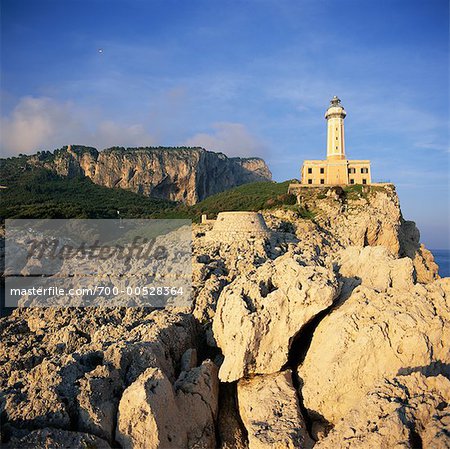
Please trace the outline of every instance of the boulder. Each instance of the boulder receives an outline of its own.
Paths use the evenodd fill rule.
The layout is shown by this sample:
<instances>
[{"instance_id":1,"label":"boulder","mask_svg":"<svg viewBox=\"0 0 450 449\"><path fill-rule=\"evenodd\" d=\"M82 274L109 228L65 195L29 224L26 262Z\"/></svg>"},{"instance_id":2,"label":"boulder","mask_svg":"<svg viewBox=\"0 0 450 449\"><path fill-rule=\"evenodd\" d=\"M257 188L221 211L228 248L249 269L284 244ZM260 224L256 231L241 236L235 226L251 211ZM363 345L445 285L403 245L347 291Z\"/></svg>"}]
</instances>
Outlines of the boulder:
<instances>
[{"instance_id":1,"label":"boulder","mask_svg":"<svg viewBox=\"0 0 450 449\"><path fill-rule=\"evenodd\" d=\"M312 441L307 433L305 423L300 411L297 393L292 383L292 370L288 370L275 374L255 376L249 379L241 379L238 383L238 400L240 414L248 433L249 449L303 449L312 447Z\"/></svg>"},{"instance_id":2,"label":"boulder","mask_svg":"<svg viewBox=\"0 0 450 449\"><path fill-rule=\"evenodd\" d=\"M178 408L178 422L184 422L188 448L207 448L216 449L215 423L217 419L218 411L218 401L219 389L218 370L215 364L211 360L206 360L200 366L187 371L182 372L174 385L176 396L176 401Z\"/></svg>"},{"instance_id":3,"label":"boulder","mask_svg":"<svg viewBox=\"0 0 450 449\"><path fill-rule=\"evenodd\" d=\"M286 254L273 261L268 261L249 275L239 277L223 290L218 302L213 324L214 337L224 356L224 360L219 372L219 377L222 381L231 382L251 374L276 373L286 364L291 343L304 326L318 313L331 306L338 292L338 284L331 270L322 267L304 266L290 254Z\"/></svg>"},{"instance_id":4,"label":"boulder","mask_svg":"<svg viewBox=\"0 0 450 449\"><path fill-rule=\"evenodd\" d=\"M173 386L167 377L159 368L149 368L140 375L124 392L120 401L117 422L116 439L124 449L165 449L189 447L209 448L214 449L216 445L215 432L215 422L218 410L218 387L217 368L211 361L207 360L198 367L182 372Z\"/></svg>"},{"instance_id":5,"label":"boulder","mask_svg":"<svg viewBox=\"0 0 450 449\"><path fill-rule=\"evenodd\" d=\"M117 420L116 439L124 449L149 449L158 448L177 449L186 445L185 435L180 431L177 419L178 412L171 383L161 370L157 368L147 368L124 392L120 401Z\"/></svg>"},{"instance_id":6,"label":"boulder","mask_svg":"<svg viewBox=\"0 0 450 449\"><path fill-rule=\"evenodd\" d=\"M305 358L298 371L301 382L305 408L314 416L335 424L346 415L348 411L361 401L370 389L383 378L411 372L423 366L428 374L437 374L443 372L449 374L450 353L447 344L450 339L450 279L442 279L430 284L417 284L410 290L388 289L384 294L369 288L360 286L356 288L348 299L320 322L314 332L310 346Z\"/></svg>"},{"instance_id":7,"label":"boulder","mask_svg":"<svg viewBox=\"0 0 450 449\"><path fill-rule=\"evenodd\" d=\"M380 246L374 247L369 246L361 248L352 246L339 251L336 258L336 265L338 266L339 272L344 278L356 278L360 281L361 285L369 287L381 292L385 292L389 287L400 289L409 289L413 287L413 275L414 269L412 260L409 258L395 259L393 255L384 247Z\"/></svg>"},{"instance_id":8,"label":"boulder","mask_svg":"<svg viewBox=\"0 0 450 449\"><path fill-rule=\"evenodd\" d=\"M418 448L448 449L450 445L450 435L448 431L450 424L450 381L443 376L426 377L417 371L407 376L399 376L392 379L385 379L374 390L367 394L363 401L350 411L344 417L328 435L314 446L315 449L336 449L397 448L413 449Z\"/></svg>"}]
</instances>

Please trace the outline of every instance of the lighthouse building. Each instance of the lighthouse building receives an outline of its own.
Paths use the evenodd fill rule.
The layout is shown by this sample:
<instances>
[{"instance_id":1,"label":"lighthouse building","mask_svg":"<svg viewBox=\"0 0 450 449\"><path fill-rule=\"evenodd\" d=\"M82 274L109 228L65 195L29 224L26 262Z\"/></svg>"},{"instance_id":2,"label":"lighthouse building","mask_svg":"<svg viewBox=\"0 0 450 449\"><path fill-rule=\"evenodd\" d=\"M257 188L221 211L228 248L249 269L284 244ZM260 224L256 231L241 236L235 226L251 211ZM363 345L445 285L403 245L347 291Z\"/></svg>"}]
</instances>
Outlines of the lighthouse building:
<instances>
[{"instance_id":1,"label":"lighthouse building","mask_svg":"<svg viewBox=\"0 0 450 449\"><path fill-rule=\"evenodd\" d=\"M325 118L327 121L327 156L326 160L305 160L301 170L301 185L310 186L330 185L367 184L371 184L370 160L347 160L345 153L344 120L347 114L338 97L334 96L325 114Z\"/></svg>"}]
</instances>

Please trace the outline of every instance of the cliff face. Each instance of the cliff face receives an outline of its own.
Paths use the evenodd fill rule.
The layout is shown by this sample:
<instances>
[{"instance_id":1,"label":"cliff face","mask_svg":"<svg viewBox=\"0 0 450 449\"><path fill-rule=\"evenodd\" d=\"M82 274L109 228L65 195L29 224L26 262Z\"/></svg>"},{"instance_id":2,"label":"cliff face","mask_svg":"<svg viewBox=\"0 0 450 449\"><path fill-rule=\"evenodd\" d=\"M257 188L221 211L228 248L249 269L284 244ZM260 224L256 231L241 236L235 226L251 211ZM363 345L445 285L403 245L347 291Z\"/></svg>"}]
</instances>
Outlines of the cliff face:
<instances>
[{"instance_id":1,"label":"cliff face","mask_svg":"<svg viewBox=\"0 0 450 449\"><path fill-rule=\"evenodd\" d=\"M212 152L199 148L112 148L99 152L94 148L73 146L66 149L58 150L52 160L43 162L46 167L61 175L70 177L82 175L88 176L95 183L103 186L123 188L152 197L184 202L189 205L195 204L208 196L245 183L271 180L271 173L264 161L258 158L228 158L224 154ZM38 158L34 158L35 163L42 163Z\"/></svg>"},{"instance_id":2,"label":"cliff face","mask_svg":"<svg viewBox=\"0 0 450 449\"><path fill-rule=\"evenodd\" d=\"M339 187L329 189L311 188L304 188L297 191L298 201L306 208L314 213L317 225L328 234L330 240L336 240L341 247L354 246L384 246L396 257L407 257L413 260L416 278L418 282L431 282L437 278L438 268L431 253L420 242L420 233L415 223L404 219L401 211L399 199L394 185L389 184L382 186L355 186L346 193Z\"/></svg>"}]
</instances>

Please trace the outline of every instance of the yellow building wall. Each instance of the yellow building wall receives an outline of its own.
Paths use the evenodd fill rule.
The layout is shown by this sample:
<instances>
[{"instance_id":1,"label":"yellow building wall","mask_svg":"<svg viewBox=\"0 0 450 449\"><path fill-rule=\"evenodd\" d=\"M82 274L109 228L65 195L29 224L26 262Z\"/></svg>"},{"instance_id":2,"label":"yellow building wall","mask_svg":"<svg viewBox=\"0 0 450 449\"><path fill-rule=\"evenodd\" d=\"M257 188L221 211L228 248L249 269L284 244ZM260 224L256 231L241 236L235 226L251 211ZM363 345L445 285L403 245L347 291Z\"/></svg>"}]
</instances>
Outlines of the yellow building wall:
<instances>
[{"instance_id":1,"label":"yellow building wall","mask_svg":"<svg viewBox=\"0 0 450 449\"><path fill-rule=\"evenodd\" d=\"M336 185L343 185L348 184L347 161L326 161L328 177L327 175L327 184Z\"/></svg>"},{"instance_id":2,"label":"yellow building wall","mask_svg":"<svg viewBox=\"0 0 450 449\"><path fill-rule=\"evenodd\" d=\"M346 160L342 161L336 160L308 160L303 163L301 174L301 185L337 185L360 184L371 184L371 180L370 161L358 161Z\"/></svg>"}]
</instances>

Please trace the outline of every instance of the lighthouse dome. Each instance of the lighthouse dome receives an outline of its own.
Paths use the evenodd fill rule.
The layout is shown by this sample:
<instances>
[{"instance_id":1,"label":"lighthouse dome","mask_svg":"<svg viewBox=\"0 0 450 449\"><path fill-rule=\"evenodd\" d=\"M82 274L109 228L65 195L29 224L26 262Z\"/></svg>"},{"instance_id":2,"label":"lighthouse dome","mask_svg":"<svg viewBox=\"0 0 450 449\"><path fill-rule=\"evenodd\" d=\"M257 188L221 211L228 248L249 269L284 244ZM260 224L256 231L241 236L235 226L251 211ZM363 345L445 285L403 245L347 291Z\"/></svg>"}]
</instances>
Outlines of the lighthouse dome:
<instances>
[{"instance_id":1,"label":"lighthouse dome","mask_svg":"<svg viewBox=\"0 0 450 449\"><path fill-rule=\"evenodd\" d=\"M341 100L336 96L334 96L331 100L328 108L325 114L325 118L327 119L331 116L335 116L336 115L342 117L343 119L346 115L345 109L341 103Z\"/></svg>"}]
</instances>

